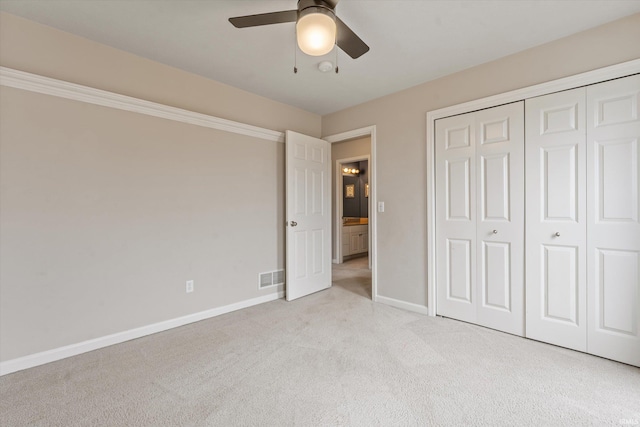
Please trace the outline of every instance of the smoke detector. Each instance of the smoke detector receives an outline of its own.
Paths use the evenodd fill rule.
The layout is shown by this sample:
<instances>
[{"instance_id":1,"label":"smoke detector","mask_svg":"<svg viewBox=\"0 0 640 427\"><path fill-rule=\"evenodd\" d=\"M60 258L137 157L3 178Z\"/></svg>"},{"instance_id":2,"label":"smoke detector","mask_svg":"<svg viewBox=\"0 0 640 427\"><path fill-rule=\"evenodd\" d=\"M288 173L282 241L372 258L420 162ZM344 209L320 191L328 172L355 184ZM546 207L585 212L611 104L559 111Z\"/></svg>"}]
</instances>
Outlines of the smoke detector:
<instances>
[{"instance_id":1,"label":"smoke detector","mask_svg":"<svg viewBox=\"0 0 640 427\"><path fill-rule=\"evenodd\" d=\"M318 66L319 71L324 72L328 72L332 70L333 69L333 65L332 62L328 61L323 61L319 63Z\"/></svg>"}]
</instances>

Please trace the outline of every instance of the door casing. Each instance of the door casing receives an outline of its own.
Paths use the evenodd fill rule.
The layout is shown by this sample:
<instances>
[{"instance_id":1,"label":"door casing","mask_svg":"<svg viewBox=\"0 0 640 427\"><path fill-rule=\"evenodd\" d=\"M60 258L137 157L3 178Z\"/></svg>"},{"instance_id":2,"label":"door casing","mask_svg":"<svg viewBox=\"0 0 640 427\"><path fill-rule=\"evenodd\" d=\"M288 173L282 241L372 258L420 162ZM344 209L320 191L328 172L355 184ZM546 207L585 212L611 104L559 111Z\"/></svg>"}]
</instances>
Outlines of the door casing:
<instances>
[{"instance_id":1,"label":"door casing","mask_svg":"<svg viewBox=\"0 0 640 427\"><path fill-rule=\"evenodd\" d=\"M372 301L378 301L377 282L377 208L377 176L376 153L376 126L373 125L336 134L325 136L323 139L331 143L336 143L369 136L371 140L371 149L369 163L369 181L370 185L369 200L369 215L370 247L369 257L372 276ZM337 231L342 227L335 227Z\"/></svg>"}]
</instances>

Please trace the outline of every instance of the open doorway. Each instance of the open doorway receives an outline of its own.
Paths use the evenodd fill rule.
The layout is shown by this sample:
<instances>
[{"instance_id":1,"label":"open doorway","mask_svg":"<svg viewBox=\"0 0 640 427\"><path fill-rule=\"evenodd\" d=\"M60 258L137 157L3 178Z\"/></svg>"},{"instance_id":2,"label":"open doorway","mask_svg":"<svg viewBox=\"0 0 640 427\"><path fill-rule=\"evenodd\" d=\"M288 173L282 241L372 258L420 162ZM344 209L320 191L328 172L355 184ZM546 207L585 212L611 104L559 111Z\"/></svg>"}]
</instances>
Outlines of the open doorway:
<instances>
[{"instance_id":1,"label":"open doorway","mask_svg":"<svg viewBox=\"0 0 640 427\"><path fill-rule=\"evenodd\" d=\"M336 205L338 222L336 221L336 235L339 239L336 243L336 252L334 258L337 264L357 258L367 257L366 265L370 268L369 255L370 250L369 215L370 208L369 203L369 171L370 155L340 159L336 159L336 174L335 179ZM351 141L356 144L361 144L361 141ZM368 137L364 142L369 144ZM344 145L352 142L345 142Z\"/></svg>"},{"instance_id":2,"label":"open doorway","mask_svg":"<svg viewBox=\"0 0 640 427\"><path fill-rule=\"evenodd\" d=\"M332 170L333 214L332 221L333 249L332 247L334 285L347 285L352 287L351 291L360 293L373 300L377 300L375 244L376 240L375 223L375 126L365 128L324 138L331 143Z\"/></svg>"}]
</instances>

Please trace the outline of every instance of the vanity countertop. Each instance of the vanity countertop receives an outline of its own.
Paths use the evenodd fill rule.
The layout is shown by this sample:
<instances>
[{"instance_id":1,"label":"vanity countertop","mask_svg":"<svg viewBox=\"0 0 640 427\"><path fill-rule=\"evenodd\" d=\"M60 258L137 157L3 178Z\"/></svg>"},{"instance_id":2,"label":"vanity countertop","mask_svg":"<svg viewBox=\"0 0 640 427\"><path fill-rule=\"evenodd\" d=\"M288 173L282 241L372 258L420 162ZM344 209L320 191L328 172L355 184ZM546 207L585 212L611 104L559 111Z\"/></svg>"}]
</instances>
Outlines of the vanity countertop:
<instances>
[{"instance_id":1,"label":"vanity countertop","mask_svg":"<svg viewBox=\"0 0 640 427\"><path fill-rule=\"evenodd\" d=\"M346 220L343 224L343 226L348 226L363 225L367 225L368 223L368 218L361 218L357 219L350 219Z\"/></svg>"}]
</instances>

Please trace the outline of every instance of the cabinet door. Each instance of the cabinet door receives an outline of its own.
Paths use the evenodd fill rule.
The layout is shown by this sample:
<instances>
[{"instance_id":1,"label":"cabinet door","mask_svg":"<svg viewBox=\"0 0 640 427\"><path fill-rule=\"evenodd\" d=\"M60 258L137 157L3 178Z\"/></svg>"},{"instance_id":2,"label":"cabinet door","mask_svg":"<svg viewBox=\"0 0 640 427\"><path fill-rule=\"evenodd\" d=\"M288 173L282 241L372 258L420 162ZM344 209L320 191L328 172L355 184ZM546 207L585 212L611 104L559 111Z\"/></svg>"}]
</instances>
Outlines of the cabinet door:
<instances>
[{"instance_id":1,"label":"cabinet door","mask_svg":"<svg viewBox=\"0 0 640 427\"><path fill-rule=\"evenodd\" d=\"M350 239L351 235L350 235L349 231L344 232L343 230L342 237L342 253L343 257L351 255L351 244ZM348 231L348 227L343 227L347 228Z\"/></svg>"},{"instance_id":2,"label":"cabinet door","mask_svg":"<svg viewBox=\"0 0 640 427\"><path fill-rule=\"evenodd\" d=\"M350 235L350 250L351 254L356 254L360 253L360 244L359 237L357 232L352 232Z\"/></svg>"},{"instance_id":3,"label":"cabinet door","mask_svg":"<svg viewBox=\"0 0 640 427\"><path fill-rule=\"evenodd\" d=\"M477 270L476 276L477 324L519 335L524 335L524 101L475 112L477 186L476 237Z\"/></svg>"},{"instance_id":4,"label":"cabinet door","mask_svg":"<svg viewBox=\"0 0 640 427\"><path fill-rule=\"evenodd\" d=\"M586 217L585 88L580 88L526 100L526 254L527 281L526 286L526 337L586 352Z\"/></svg>"},{"instance_id":5,"label":"cabinet door","mask_svg":"<svg viewBox=\"0 0 640 427\"><path fill-rule=\"evenodd\" d=\"M587 168L588 181L587 236L588 338L587 352L634 365L640 366L640 170L640 74L587 87Z\"/></svg>"},{"instance_id":6,"label":"cabinet door","mask_svg":"<svg viewBox=\"0 0 640 427\"><path fill-rule=\"evenodd\" d=\"M475 285L476 257L476 176L474 114L469 113L437 120L435 129L436 183L436 276L437 314L469 322L476 322L476 289Z\"/></svg>"},{"instance_id":7,"label":"cabinet door","mask_svg":"<svg viewBox=\"0 0 640 427\"><path fill-rule=\"evenodd\" d=\"M368 232L364 232L361 236L361 244L362 252L364 253L368 252L369 248L369 241Z\"/></svg>"}]
</instances>

